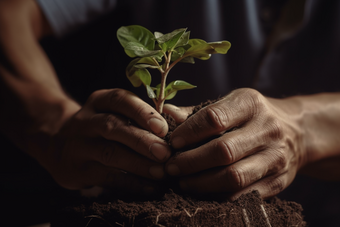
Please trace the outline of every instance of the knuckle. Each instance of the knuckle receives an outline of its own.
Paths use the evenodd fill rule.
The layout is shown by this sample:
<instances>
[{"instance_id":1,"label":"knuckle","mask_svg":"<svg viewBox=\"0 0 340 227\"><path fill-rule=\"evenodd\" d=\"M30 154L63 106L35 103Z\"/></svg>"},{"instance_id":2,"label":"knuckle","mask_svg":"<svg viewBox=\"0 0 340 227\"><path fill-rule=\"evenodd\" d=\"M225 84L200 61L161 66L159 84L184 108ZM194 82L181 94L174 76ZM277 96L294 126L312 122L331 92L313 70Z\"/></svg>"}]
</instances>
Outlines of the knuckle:
<instances>
[{"instance_id":1,"label":"knuckle","mask_svg":"<svg viewBox=\"0 0 340 227\"><path fill-rule=\"evenodd\" d=\"M222 109L216 106L215 106L212 105L205 108L207 119L208 122L211 127L220 131L225 130L228 125L229 119L228 115L225 110Z\"/></svg>"},{"instance_id":2,"label":"knuckle","mask_svg":"<svg viewBox=\"0 0 340 227\"><path fill-rule=\"evenodd\" d=\"M113 132L122 125L121 124L121 123L117 117L113 115L109 114L106 117L104 122L103 133L105 135L111 134Z\"/></svg>"},{"instance_id":3,"label":"knuckle","mask_svg":"<svg viewBox=\"0 0 340 227\"><path fill-rule=\"evenodd\" d=\"M243 170L239 168L230 167L228 171L229 176L230 180L232 183L232 187L234 190L238 190L244 188L246 185L245 178L245 174Z\"/></svg>"},{"instance_id":4,"label":"knuckle","mask_svg":"<svg viewBox=\"0 0 340 227\"><path fill-rule=\"evenodd\" d=\"M122 89L112 89L111 91L110 89L110 94L108 95L110 95L109 99L110 105L111 105L115 106L120 104L123 101L127 94L127 91Z\"/></svg>"},{"instance_id":5,"label":"knuckle","mask_svg":"<svg viewBox=\"0 0 340 227\"><path fill-rule=\"evenodd\" d=\"M282 124L277 118L273 117L269 117L267 120L266 126L267 128L268 136L273 139L278 140L282 139L284 134L283 133L283 128Z\"/></svg>"},{"instance_id":6,"label":"knuckle","mask_svg":"<svg viewBox=\"0 0 340 227\"><path fill-rule=\"evenodd\" d=\"M256 90L255 89L247 88L244 88L237 90L242 93L241 94L250 99L256 100L260 100L260 97L262 97L262 94Z\"/></svg>"},{"instance_id":7,"label":"knuckle","mask_svg":"<svg viewBox=\"0 0 340 227\"><path fill-rule=\"evenodd\" d=\"M216 154L215 154L217 159L224 164L229 164L234 162L235 160L235 156L234 152L235 148L235 145L232 140L224 141L225 140L221 140L216 142Z\"/></svg>"},{"instance_id":8,"label":"knuckle","mask_svg":"<svg viewBox=\"0 0 340 227\"><path fill-rule=\"evenodd\" d=\"M190 136L197 137L201 137L201 132L202 126L199 119L195 118L192 118L191 117L189 125L188 123L187 126L190 132L194 134L192 135Z\"/></svg>"},{"instance_id":9,"label":"knuckle","mask_svg":"<svg viewBox=\"0 0 340 227\"><path fill-rule=\"evenodd\" d=\"M281 177L276 177L274 180L270 181L269 190L270 188L271 192L277 194L283 191L285 187L285 182L283 178L283 177L279 176Z\"/></svg>"},{"instance_id":10,"label":"knuckle","mask_svg":"<svg viewBox=\"0 0 340 227\"><path fill-rule=\"evenodd\" d=\"M263 101L263 97L262 94L254 89L245 88L243 89L239 89L243 92L240 95L240 100L241 98L243 104L250 110L250 115L253 116L258 114L259 113L263 112L264 108L265 110L265 105Z\"/></svg>"},{"instance_id":11,"label":"knuckle","mask_svg":"<svg viewBox=\"0 0 340 227\"><path fill-rule=\"evenodd\" d=\"M91 94L88 99L87 102L90 103L94 102L97 98L98 97L102 95L102 94L106 92L106 90L102 89L101 90L97 90L92 93Z\"/></svg>"},{"instance_id":12,"label":"knuckle","mask_svg":"<svg viewBox=\"0 0 340 227\"><path fill-rule=\"evenodd\" d=\"M277 165L282 166L280 167L285 167L287 166L287 162L288 162L285 154L283 149L280 149L276 152L277 156L277 162L276 160Z\"/></svg>"},{"instance_id":13,"label":"knuckle","mask_svg":"<svg viewBox=\"0 0 340 227\"><path fill-rule=\"evenodd\" d=\"M253 115L257 115L255 114L260 113L265 109L265 107L264 103L262 99L263 97L260 93L255 90L251 90L247 92L249 102L248 104L253 111Z\"/></svg>"},{"instance_id":14,"label":"knuckle","mask_svg":"<svg viewBox=\"0 0 340 227\"><path fill-rule=\"evenodd\" d=\"M273 165L275 170L273 171L277 172L279 171L283 171L287 168L288 164L288 161L285 154L283 149L277 149L276 151L275 149L274 160L274 165Z\"/></svg>"}]
</instances>

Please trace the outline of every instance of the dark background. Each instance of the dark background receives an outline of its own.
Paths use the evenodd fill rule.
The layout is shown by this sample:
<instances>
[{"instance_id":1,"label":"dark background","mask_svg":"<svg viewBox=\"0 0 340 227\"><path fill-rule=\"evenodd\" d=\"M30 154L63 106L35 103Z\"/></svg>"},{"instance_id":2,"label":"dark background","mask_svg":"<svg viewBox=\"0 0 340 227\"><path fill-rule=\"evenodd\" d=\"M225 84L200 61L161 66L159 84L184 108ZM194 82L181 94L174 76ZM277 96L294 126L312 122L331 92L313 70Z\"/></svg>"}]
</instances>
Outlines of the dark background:
<instances>
[{"instance_id":1,"label":"dark background","mask_svg":"<svg viewBox=\"0 0 340 227\"><path fill-rule=\"evenodd\" d=\"M106 88L124 88L139 94L144 100L148 100L145 95L144 88L133 88L125 76L125 68L130 60L125 54L116 39L116 31L121 25L130 25L129 16L122 11L113 15L109 15L88 27L60 40L49 38L42 41L43 46L48 54L67 93L79 102L84 103L89 95L96 90ZM15 223L11 226L21 226L48 221L50 216L55 212L56 204L60 203L60 198L67 199L77 194L77 192L63 189L56 184L46 171L39 166L37 162L20 151L4 137L0 137L1 151L3 155L0 161L0 184L1 204L5 211L0 213L0 222ZM300 203L304 209L305 219L310 226L340 226L340 182L326 182L302 176L297 176L294 182L284 191L278 195L280 198ZM213 98L211 94L197 89L197 91L187 93L186 91L180 92L176 98L171 102L179 105L194 105L209 98ZM182 65L171 73L175 75L197 65ZM205 66L206 62L198 62L201 68ZM194 94L195 98L188 98L190 93Z\"/></svg>"}]
</instances>

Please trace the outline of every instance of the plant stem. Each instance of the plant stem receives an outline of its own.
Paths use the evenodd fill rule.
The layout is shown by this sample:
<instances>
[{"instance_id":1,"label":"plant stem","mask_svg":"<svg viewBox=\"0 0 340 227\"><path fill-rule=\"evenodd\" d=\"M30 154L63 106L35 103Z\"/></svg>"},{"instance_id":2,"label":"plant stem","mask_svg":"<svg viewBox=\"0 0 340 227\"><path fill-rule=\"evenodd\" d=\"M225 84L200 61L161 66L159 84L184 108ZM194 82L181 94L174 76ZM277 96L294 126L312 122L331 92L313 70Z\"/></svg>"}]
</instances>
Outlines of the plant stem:
<instances>
[{"instance_id":1,"label":"plant stem","mask_svg":"<svg viewBox=\"0 0 340 227\"><path fill-rule=\"evenodd\" d=\"M161 84L159 96L157 100L156 110L160 113L164 112L163 111L163 108L165 99L164 90L165 92L166 79L169 71L167 70L166 69L164 73L162 73Z\"/></svg>"},{"instance_id":2,"label":"plant stem","mask_svg":"<svg viewBox=\"0 0 340 227\"><path fill-rule=\"evenodd\" d=\"M166 60L165 64L164 62L165 67L164 72L161 73L161 83L159 97L157 97L157 99L156 110L160 113L164 112L163 111L163 109L165 98L165 89L167 76L171 68L169 67L171 58L171 52L172 54L171 50L168 55L169 56L164 55Z\"/></svg>"},{"instance_id":3,"label":"plant stem","mask_svg":"<svg viewBox=\"0 0 340 227\"><path fill-rule=\"evenodd\" d=\"M163 67L160 67L160 66L156 59L154 58L152 58L152 59L155 64L156 65L160 68L157 69L162 73L165 71L161 68Z\"/></svg>"},{"instance_id":4,"label":"plant stem","mask_svg":"<svg viewBox=\"0 0 340 227\"><path fill-rule=\"evenodd\" d=\"M171 69L179 62L186 57L185 55L181 57L174 61L168 68L169 72L170 70Z\"/></svg>"}]
</instances>

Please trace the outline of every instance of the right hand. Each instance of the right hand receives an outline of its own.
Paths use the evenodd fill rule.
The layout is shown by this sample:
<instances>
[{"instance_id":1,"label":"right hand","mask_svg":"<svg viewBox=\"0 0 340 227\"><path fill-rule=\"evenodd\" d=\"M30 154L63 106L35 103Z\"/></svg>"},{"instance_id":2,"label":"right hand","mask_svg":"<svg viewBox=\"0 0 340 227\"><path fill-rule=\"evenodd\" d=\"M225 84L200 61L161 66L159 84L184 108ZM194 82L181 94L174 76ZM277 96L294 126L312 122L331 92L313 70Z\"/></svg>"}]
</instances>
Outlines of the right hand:
<instances>
[{"instance_id":1,"label":"right hand","mask_svg":"<svg viewBox=\"0 0 340 227\"><path fill-rule=\"evenodd\" d=\"M67 121L57 135L53 137L49 147L47 163L42 163L58 183L62 186L69 189L80 189L97 185L110 188L118 192L135 193L152 193L156 186L155 181L164 178L163 163L170 157L171 153L169 146L161 137L165 136L168 130L168 126L164 118L149 105L130 92L120 89L113 89L109 90L100 90L93 93L83 107Z\"/></svg>"}]
</instances>

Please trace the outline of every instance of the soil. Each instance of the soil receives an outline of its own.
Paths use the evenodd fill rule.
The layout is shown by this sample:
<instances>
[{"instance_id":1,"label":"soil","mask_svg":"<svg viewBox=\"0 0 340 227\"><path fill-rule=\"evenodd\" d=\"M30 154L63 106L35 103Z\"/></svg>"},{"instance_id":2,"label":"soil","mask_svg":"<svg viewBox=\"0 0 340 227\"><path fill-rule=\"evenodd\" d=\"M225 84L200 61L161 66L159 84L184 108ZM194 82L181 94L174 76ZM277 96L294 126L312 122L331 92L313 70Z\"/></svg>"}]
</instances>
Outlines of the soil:
<instances>
[{"instance_id":1,"label":"soil","mask_svg":"<svg viewBox=\"0 0 340 227\"><path fill-rule=\"evenodd\" d=\"M253 191L243 195L233 202L198 199L188 195L184 195L178 191L175 192L169 188L162 198L145 200L134 199L131 203L131 199L101 197L93 200L83 198L69 206L63 208L58 211L51 222L51 227L112 227L120 226L125 227L148 227L159 226L175 227L186 226L190 227L205 226L216 226L223 227L227 226L238 227L238 226L253 227L257 226L266 227L276 226L280 227L293 226L299 227L306 226L302 213L303 210L301 205L294 202L283 201L276 197L264 202L257 191ZM169 132L165 139L169 141L171 133L177 126L175 121L170 115L163 115L169 125ZM195 107L193 114L203 107L212 103L212 100Z\"/></svg>"},{"instance_id":2,"label":"soil","mask_svg":"<svg viewBox=\"0 0 340 227\"><path fill-rule=\"evenodd\" d=\"M284 226L307 226L303 219L301 205L294 202L289 202L280 200L276 197L268 201L263 201L256 190L247 194L242 195L239 199L233 202L221 202L197 200L193 198L179 195L173 192L169 192L160 200L137 202L125 202L119 199L107 202L94 202L66 208L58 213L55 220L51 222L51 227L95 227L99 226L106 227L120 226L129 227L159 227L164 226L171 227L188 226L192 227L201 226L217 226L221 227L228 226L236 227L241 226L249 227Z\"/></svg>"}]
</instances>

